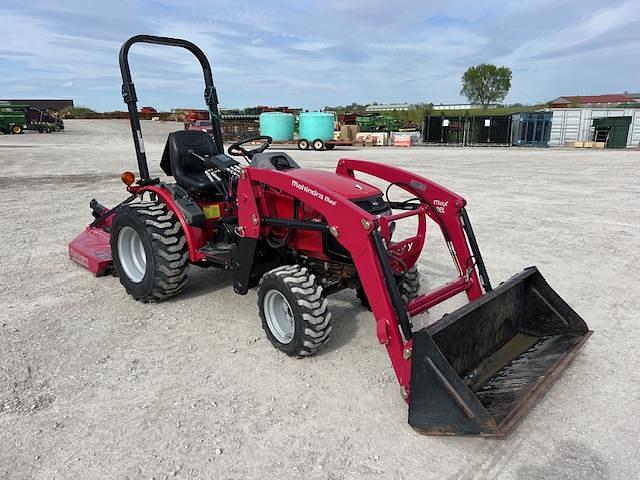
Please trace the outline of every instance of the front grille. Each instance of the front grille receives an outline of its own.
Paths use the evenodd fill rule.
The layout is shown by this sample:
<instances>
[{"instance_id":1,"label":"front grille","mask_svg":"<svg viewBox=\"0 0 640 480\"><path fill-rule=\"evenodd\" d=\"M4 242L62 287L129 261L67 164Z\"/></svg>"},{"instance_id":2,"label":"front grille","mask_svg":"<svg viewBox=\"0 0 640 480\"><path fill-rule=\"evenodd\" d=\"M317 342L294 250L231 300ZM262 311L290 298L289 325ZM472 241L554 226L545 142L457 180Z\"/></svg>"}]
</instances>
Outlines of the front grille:
<instances>
[{"instance_id":1,"label":"front grille","mask_svg":"<svg viewBox=\"0 0 640 480\"><path fill-rule=\"evenodd\" d=\"M348 263L352 262L349 252L341 245L337 239L327 232L323 233L324 250L328 257L334 260ZM386 201L385 202L382 195L378 195L376 196L362 199L352 200L355 204L372 215L385 215L391 213L391 209Z\"/></svg>"}]
</instances>

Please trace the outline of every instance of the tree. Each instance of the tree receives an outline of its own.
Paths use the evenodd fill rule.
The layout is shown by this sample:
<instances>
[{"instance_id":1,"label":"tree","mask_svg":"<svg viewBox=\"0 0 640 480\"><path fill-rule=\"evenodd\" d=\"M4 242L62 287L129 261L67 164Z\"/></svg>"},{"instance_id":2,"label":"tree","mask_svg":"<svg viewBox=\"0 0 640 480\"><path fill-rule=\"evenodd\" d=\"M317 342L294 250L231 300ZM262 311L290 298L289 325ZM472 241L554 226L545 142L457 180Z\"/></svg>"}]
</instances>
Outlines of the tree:
<instances>
[{"instance_id":1,"label":"tree","mask_svg":"<svg viewBox=\"0 0 640 480\"><path fill-rule=\"evenodd\" d=\"M485 109L489 103L502 101L506 96L511 86L512 71L507 67L498 67L492 64L480 64L480 65L469 67L462 77L462 88L460 93L466 97L472 103L481 104Z\"/></svg>"}]
</instances>

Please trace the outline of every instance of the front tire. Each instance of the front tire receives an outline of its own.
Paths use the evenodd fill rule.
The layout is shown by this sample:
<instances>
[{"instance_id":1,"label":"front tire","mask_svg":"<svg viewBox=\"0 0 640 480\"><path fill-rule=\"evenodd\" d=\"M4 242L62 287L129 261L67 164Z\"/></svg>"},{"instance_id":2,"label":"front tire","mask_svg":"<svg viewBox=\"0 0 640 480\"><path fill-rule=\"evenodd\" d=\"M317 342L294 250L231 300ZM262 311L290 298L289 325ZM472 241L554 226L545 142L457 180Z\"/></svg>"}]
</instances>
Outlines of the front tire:
<instances>
[{"instance_id":1,"label":"front tire","mask_svg":"<svg viewBox=\"0 0 640 480\"><path fill-rule=\"evenodd\" d=\"M189 255L185 236L180 223L173 212L162 202L156 201L126 205L115 217L111 231L111 248L115 270L126 291L136 300L144 303L160 301L171 297L179 293L186 283L189 264Z\"/></svg>"},{"instance_id":2,"label":"front tire","mask_svg":"<svg viewBox=\"0 0 640 480\"><path fill-rule=\"evenodd\" d=\"M258 292L258 305L263 328L268 338L274 347L292 357L301 357L313 355L325 345L329 339L332 328L330 324L331 314L328 310L328 299L324 296L322 286L316 282L316 276L305 267L297 265L285 265L269 271L261 279Z\"/></svg>"}]
</instances>

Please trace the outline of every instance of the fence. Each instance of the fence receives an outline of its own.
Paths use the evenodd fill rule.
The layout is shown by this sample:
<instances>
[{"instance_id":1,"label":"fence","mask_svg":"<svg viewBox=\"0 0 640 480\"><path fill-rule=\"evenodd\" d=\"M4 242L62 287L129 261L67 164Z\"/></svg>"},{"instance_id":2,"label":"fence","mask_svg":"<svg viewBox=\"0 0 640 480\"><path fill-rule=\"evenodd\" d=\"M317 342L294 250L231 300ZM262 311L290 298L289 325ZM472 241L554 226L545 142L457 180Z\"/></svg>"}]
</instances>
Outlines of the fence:
<instances>
[{"instance_id":1,"label":"fence","mask_svg":"<svg viewBox=\"0 0 640 480\"><path fill-rule=\"evenodd\" d=\"M511 145L512 127L512 115L501 115L497 116L487 115L459 116L439 116L426 116L423 121L422 134L424 144L469 145Z\"/></svg>"}]
</instances>

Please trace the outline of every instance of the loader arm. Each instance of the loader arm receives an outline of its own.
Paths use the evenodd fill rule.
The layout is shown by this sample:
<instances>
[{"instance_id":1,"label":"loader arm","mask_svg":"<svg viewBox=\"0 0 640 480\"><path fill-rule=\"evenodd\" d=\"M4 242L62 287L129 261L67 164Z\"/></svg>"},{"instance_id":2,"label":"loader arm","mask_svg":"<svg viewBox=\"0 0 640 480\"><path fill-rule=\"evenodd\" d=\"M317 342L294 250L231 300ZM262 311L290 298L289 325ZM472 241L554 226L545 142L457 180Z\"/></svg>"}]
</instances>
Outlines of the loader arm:
<instances>
[{"instance_id":1,"label":"loader arm","mask_svg":"<svg viewBox=\"0 0 640 480\"><path fill-rule=\"evenodd\" d=\"M443 317L432 325L412 333L412 339L405 343L403 354L411 360L411 375L407 387L401 382L401 388L409 403L409 423L421 433L439 435L482 435L503 438L544 393L566 368L592 333L584 321L547 283L535 267L528 268L492 289L462 198L438 184L395 167L363 161L344 159L338 163L337 174L354 177L354 172L359 171L391 182L418 197L427 215L438 223L460 273L457 280L416 298L408 304L408 314L412 316L458 293L466 291L470 303ZM397 214L379 219L381 230L385 230L385 224L404 215ZM479 276L484 288L484 295L478 281Z\"/></svg>"},{"instance_id":2,"label":"loader arm","mask_svg":"<svg viewBox=\"0 0 640 480\"><path fill-rule=\"evenodd\" d=\"M356 171L376 177L398 186L419 199L426 215L438 224L460 275L458 280L449 286L456 286L455 290L466 291L470 302L483 295L478 274L480 273L485 292L491 290L490 282L465 209L466 201L463 197L428 179L394 166L360 160L342 159L337 163L336 174L355 178ZM446 297L434 302L414 301L410 307L411 314L416 315L445 299L452 288L446 286L438 293ZM379 219L384 231L390 222L411 215L411 213L401 213Z\"/></svg>"},{"instance_id":3,"label":"loader arm","mask_svg":"<svg viewBox=\"0 0 640 480\"><path fill-rule=\"evenodd\" d=\"M420 198L423 205L412 212L404 212L388 216L375 216L363 210L347 198L316 183L297 179L295 170L285 171L245 168L238 185L238 213L241 232L247 238L258 239L265 228L275 224L282 225L282 220L262 216L263 186L269 186L305 203L325 217L326 224L306 225L313 222L297 222L288 218L290 228L326 229L349 251L376 320L376 331L379 342L385 345L405 399L409 399L411 368L412 336L410 317L416 315L454 295L466 292L470 301L480 297L482 293L459 213L466 203L463 198L428 180L398 168L361 161L341 160L338 166L338 174L352 176L355 170L361 171L398 185ZM460 274L457 280L416 298L406 307L402 302L393 274L388 252L388 233L390 221L416 214L423 219L428 216L436 221L442 230Z\"/></svg>"},{"instance_id":4,"label":"loader arm","mask_svg":"<svg viewBox=\"0 0 640 480\"><path fill-rule=\"evenodd\" d=\"M403 358L403 351L411 343L404 340L399 328L399 317L394 307L386 281L382 263L379 259L373 236L378 232L378 219L362 209L345 197L313 182L297 180L295 170L287 171L268 170L248 167L244 169L238 185L238 219L242 234L247 238L258 239L262 228L279 220L261 216L260 208L263 184L276 189L305 203L318 212L326 219L327 224L307 225L300 221L301 225L289 224L293 228L302 228L327 229L350 253L370 303L371 308L376 320L377 339L386 346L394 371L400 383L408 392L411 372L411 360Z\"/></svg>"}]
</instances>

